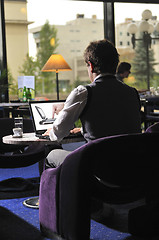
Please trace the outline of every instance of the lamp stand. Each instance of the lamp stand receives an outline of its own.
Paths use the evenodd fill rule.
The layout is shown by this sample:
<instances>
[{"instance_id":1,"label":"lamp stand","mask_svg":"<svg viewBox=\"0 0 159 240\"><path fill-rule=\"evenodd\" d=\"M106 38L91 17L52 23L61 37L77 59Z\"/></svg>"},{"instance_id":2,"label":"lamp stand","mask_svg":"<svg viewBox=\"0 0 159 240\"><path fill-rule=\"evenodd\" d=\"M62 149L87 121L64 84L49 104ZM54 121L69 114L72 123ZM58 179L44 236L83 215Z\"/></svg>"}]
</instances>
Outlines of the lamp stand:
<instances>
[{"instance_id":1,"label":"lamp stand","mask_svg":"<svg viewBox=\"0 0 159 240\"><path fill-rule=\"evenodd\" d=\"M56 88L57 96L57 100L59 100L59 87L58 74L58 70L56 70Z\"/></svg>"}]
</instances>

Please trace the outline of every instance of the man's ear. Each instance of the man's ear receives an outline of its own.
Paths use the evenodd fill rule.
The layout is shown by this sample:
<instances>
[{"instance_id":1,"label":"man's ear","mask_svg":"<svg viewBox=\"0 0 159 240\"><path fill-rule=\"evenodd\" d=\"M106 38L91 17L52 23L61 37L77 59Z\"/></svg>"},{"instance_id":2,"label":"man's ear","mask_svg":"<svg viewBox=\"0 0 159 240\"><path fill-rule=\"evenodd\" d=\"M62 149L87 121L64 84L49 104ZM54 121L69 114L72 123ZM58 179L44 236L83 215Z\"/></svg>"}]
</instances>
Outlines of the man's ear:
<instances>
[{"instance_id":1,"label":"man's ear","mask_svg":"<svg viewBox=\"0 0 159 240\"><path fill-rule=\"evenodd\" d=\"M91 72L93 73L94 71L94 67L92 63L90 61L89 63Z\"/></svg>"}]
</instances>

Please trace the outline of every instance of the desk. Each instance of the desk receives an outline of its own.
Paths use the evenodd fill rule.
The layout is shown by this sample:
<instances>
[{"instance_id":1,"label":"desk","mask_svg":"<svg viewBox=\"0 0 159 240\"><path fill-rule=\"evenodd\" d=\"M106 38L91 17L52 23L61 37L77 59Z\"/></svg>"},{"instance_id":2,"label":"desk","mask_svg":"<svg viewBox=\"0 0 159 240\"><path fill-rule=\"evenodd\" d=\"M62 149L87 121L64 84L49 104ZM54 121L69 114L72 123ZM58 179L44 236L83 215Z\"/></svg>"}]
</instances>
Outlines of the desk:
<instances>
[{"instance_id":1,"label":"desk","mask_svg":"<svg viewBox=\"0 0 159 240\"><path fill-rule=\"evenodd\" d=\"M35 133L23 133L23 137L21 138L13 138L13 136L12 135L4 136L2 140L3 140L3 143L8 144L17 144L28 145L33 143L34 142L39 140L35 135Z\"/></svg>"},{"instance_id":2,"label":"desk","mask_svg":"<svg viewBox=\"0 0 159 240\"><path fill-rule=\"evenodd\" d=\"M7 144L21 144L28 145L36 142L40 142L39 141L44 143L45 144L49 143L49 144L53 143L57 143L55 142L50 140L44 139L40 139L34 135L36 134L34 133L23 133L23 137L21 138L13 138L13 136L12 135L4 136L3 138L3 142ZM63 144L71 143L76 142L80 142L85 141L82 135L81 136L73 137L72 138L68 136L68 137L63 139L61 142Z\"/></svg>"},{"instance_id":3,"label":"desk","mask_svg":"<svg viewBox=\"0 0 159 240\"><path fill-rule=\"evenodd\" d=\"M34 133L24 133L22 138L13 138L12 135L4 136L3 139L3 143L8 144L21 144L28 145L37 142L41 142L47 145L47 144L51 144L49 145L56 143L56 142L45 139L40 139L34 135L36 134ZM23 203L25 206L33 208L39 208L39 197L33 197L35 198L30 198L25 200ZM79 142L84 141L84 138L82 136L79 136L71 138L68 137L64 139L63 139L61 143L64 144L68 143Z\"/></svg>"}]
</instances>

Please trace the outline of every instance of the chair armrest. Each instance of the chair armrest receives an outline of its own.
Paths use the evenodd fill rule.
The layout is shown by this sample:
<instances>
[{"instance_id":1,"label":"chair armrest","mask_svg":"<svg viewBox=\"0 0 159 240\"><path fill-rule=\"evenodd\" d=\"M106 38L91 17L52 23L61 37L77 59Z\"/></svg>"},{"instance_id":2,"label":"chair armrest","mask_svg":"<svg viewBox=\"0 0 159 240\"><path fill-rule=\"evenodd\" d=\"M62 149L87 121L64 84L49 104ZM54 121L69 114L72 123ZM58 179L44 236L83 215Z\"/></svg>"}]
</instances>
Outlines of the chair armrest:
<instances>
[{"instance_id":1,"label":"chair armrest","mask_svg":"<svg viewBox=\"0 0 159 240\"><path fill-rule=\"evenodd\" d=\"M59 179L61 170L61 166L57 167L59 168L51 168L44 171L43 172L41 176L40 184L39 201L39 218L41 231L45 234L49 232L59 233L58 232L58 227L59 211L58 213L59 207Z\"/></svg>"}]
</instances>

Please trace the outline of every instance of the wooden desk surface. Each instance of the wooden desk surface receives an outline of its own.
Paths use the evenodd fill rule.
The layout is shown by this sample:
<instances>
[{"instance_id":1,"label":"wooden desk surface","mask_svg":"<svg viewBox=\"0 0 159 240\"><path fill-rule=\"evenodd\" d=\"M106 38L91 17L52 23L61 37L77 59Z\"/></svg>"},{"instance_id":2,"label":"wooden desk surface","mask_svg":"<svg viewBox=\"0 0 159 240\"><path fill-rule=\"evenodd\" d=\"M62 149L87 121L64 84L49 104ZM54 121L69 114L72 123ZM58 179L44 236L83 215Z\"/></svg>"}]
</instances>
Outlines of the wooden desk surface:
<instances>
[{"instance_id":1,"label":"wooden desk surface","mask_svg":"<svg viewBox=\"0 0 159 240\"><path fill-rule=\"evenodd\" d=\"M34 133L23 133L23 137L21 138L15 138L11 135L5 136L3 138L3 143L10 144L23 144L25 145L37 142L41 142L48 144L46 143L52 144L50 143L54 143L56 142L45 139L40 139L34 135L36 134ZM63 144L76 142L80 142L85 140L83 139L85 138L77 136L79 137L68 138L70 137L65 138L60 142Z\"/></svg>"}]
</instances>

